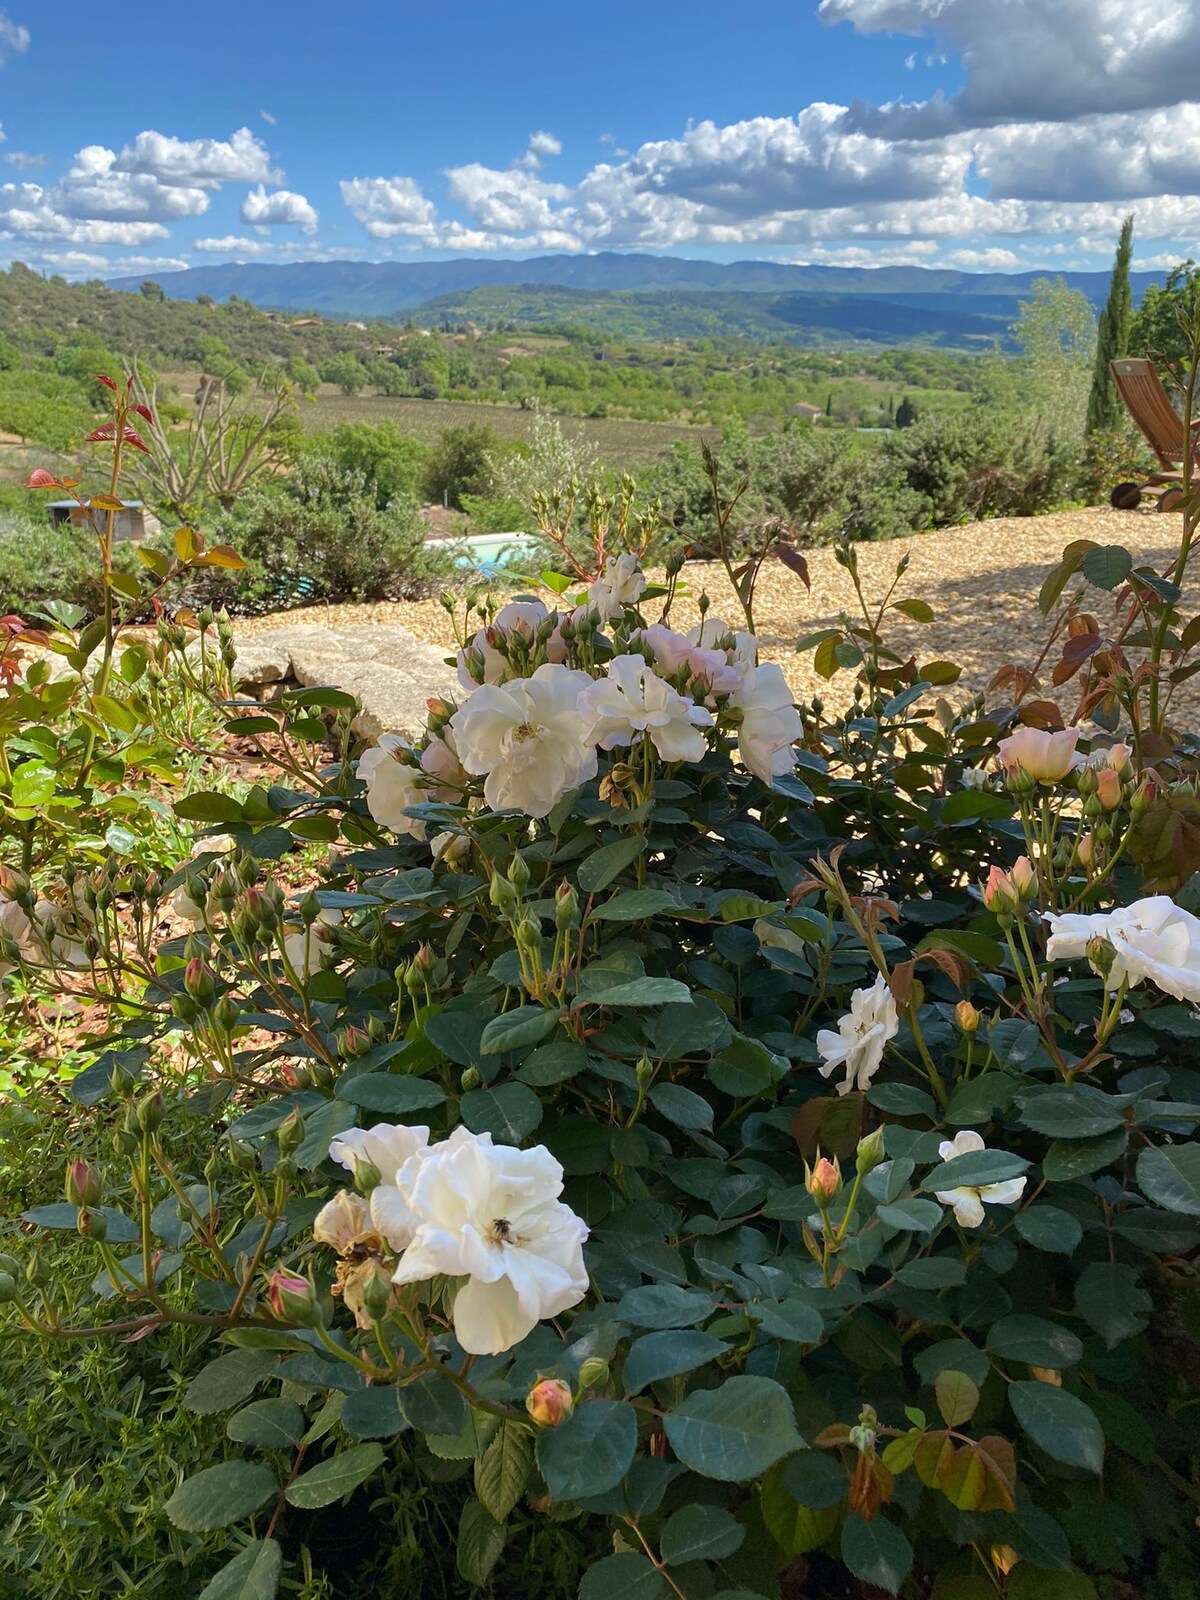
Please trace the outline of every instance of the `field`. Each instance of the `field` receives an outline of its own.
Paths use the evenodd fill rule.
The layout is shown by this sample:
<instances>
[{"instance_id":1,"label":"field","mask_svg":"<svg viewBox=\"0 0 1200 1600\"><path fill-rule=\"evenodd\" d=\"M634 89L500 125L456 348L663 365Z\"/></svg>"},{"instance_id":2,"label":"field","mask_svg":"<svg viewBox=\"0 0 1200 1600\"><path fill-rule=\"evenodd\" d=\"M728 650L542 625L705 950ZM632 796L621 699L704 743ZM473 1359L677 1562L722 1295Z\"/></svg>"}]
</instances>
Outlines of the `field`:
<instances>
[{"instance_id":1,"label":"field","mask_svg":"<svg viewBox=\"0 0 1200 1600\"><path fill-rule=\"evenodd\" d=\"M535 412L517 407L477 402L391 398L381 395L345 396L328 384L322 385L314 402L300 404L299 418L306 432L325 432L344 422L394 422L404 434L428 443L435 443L444 429L486 423L504 440L524 440L530 436ZM593 443L606 463L634 468L658 458L677 440L715 439L718 431L683 424L620 419L563 417L563 428L568 437L579 436Z\"/></svg>"}]
</instances>

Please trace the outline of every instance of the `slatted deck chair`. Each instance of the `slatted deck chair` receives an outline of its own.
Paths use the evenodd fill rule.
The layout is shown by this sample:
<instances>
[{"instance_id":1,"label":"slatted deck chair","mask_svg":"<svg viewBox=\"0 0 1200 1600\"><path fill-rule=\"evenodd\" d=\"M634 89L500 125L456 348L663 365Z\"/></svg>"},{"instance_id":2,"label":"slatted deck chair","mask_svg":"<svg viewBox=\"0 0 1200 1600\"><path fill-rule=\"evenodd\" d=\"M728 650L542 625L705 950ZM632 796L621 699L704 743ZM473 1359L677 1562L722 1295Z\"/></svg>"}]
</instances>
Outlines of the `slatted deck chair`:
<instances>
[{"instance_id":1,"label":"slatted deck chair","mask_svg":"<svg viewBox=\"0 0 1200 1600\"><path fill-rule=\"evenodd\" d=\"M1144 492L1151 489L1161 489L1157 502L1157 510L1168 511L1179 506L1183 498L1184 475L1180 469L1185 453L1185 431L1183 422L1176 411L1152 361L1144 358L1121 358L1109 363L1113 379L1130 416L1144 436L1160 465L1160 471L1149 474L1143 481L1119 483L1111 492L1110 501L1116 509L1135 509L1139 504ZM1197 458L1193 465L1193 483L1200 484L1200 438L1196 438L1194 446ZM1200 427L1200 419L1195 420L1192 428Z\"/></svg>"}]
</instances>

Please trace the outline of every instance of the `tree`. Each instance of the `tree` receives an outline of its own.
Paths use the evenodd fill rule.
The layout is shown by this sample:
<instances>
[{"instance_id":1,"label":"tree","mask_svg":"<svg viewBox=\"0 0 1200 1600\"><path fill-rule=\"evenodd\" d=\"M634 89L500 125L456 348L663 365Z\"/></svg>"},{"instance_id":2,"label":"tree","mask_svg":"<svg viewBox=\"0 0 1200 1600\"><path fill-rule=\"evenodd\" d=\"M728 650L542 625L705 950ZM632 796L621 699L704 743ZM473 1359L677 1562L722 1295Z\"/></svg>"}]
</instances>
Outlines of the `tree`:
<instances>
[{"instance_id":1,"label":"tree","mask_svg":"<svg viewBox=\"0 0 1200 1600\"><path fill-rule=\"evenodd\" d=\"M156 280L145 280L140 285L139 292L145 299L164 301L166 297L163 288Z\"/></svg>"},{"instance_id":2,"label":"tree","mask_svg":"<svg viewBox=\"0 0 1200 1600\"><path fill-rule=\"evenodd\" d=\"M1095 359L1087 412L1086 432L1108 431L1118 426L1122 417L1122 408L1111 376L1110 362L1126 355L1128 351L1132 308L1130 278L1134 218L1131 213L1124 220L1116 252L1107 302L1099 318Z\"/></svg>"},{"instance_id":3,"label":"tree","mask_svg":"<svg viewBox=\"0 0 1200 1600\"><path fill-rule=\"evenodd\" d=\"M1150 356L1164 365L1185 365L1188 357L1188 340L1180 319L1193 314L1200 295L1200 267L1189 259L1171 270L1164 286L1150 285L1139 308L1131 318L1128 349L1130 353Z\"/></svg>"},{"instance_id":4,"label":"tree","mask_svg":"<svg viewBox=\"0 0 1200 1600\"><path fill-rule=\"evenodd\" d=\"M895 425L898 430L910 427L918 420L918 413L917 408L908 395L905 395L895 413Z\"/></svg>"},{"instance_id":5,"label":"tree","mask_svg":"<svg viewBox=\"0 0 1200 1600\"><path fill-rule=\"evenodd\" d=\"M1032 285L1031 298L1021 303L1011 333L1021 355L1015 371L1021 398L1020 409L1032 414L1047 435L1080 435L1084 425L1090 376L1095 356L1096 318L1090 302L1081 291L1070 289L1062 278L1038 278Z\"/></svg>"},{"instance_id":6,"label":"tree","mask_svg":"<svg viewBox=\"0 0 1200 1600\"><path fill-rule=\"evenodd\" d=\"M461 510L463 496L490 494L495 484L494 459L501 441L489 425L473 423L463 427L444 430L428 461L424 477L425 496L431 502L441 502Z\"/></svg>"},{"instance_id":7,"label":"tree","mask_svg":"<svg viewBox=\"0 0 1200 1600\"><path fill-rule=\"evenodd\" d=\"M336 385L347 396L358 394L366 383L367 371L354 353L344 351L332 356L321 365L320 374L323 381Z\"/></svg>"}]
</instances>

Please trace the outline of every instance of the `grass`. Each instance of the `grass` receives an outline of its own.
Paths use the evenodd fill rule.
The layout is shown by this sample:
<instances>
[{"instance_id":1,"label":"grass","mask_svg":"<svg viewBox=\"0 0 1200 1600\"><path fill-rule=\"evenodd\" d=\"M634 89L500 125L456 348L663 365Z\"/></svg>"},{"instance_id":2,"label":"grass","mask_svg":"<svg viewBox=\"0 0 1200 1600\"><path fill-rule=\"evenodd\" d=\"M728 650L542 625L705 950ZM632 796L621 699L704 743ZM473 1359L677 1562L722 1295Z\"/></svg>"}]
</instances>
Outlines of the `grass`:
<instances>
[{"instance_id":1,"label":"grass","mask_svg":"<svg viewBox=\"0 0 1200 1600\"><path fill-rule=\"evenodd\" d=\"M525 440L531 435L535 413L517 407L465 401L394 398L370 394L347 396L324 384L313 402L300 405L299 419L307 432L325 432L344 422L394 422L404 434L429 443L436 442L444 429L482 423L491 426L504 440ZM616 466L638 467L658 458L677 440L716 439L719 430L676 423L564 416L561 423L567 436L580 435L595 445L602 459Z\"/></svg>"}]
</instances>

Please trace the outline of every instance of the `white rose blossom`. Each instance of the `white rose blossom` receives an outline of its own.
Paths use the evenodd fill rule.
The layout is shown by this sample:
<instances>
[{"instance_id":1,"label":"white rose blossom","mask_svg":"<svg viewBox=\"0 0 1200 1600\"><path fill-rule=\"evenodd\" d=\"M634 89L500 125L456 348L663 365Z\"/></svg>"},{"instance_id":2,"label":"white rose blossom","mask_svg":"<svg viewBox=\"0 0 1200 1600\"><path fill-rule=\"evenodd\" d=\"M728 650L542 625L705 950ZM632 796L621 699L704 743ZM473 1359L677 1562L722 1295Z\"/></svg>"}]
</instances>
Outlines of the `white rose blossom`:
<instances>
[{"instance_id":1,"label":"white rose blossom","mask_svg":"<svg viewBox=\"0 0 1200 1600\"><path fill-rule=\"evenodd\" d=\"M645 592L647 584L637 556L630 552L616 557L610 557L606 560L603 573L590 584L587 593L587 607L597 611L602 621L609 622L619 616L625 607L635 605Z\"/></svg>"},{"instance_id":2,"label":"white rose blossom","mask_svg":"<svg viewBox=\"0 0 1200 1600\"><path fill-rule=\"evenodd\" d=\"M286 960L302 980L307 979L313 970L325 965L331 942L331 929L341 923L341 917L333 911L325 910L320 912L315 922L310 927L294 920L285 921L283 945Z\"/></svg>"},{"instance_id":3,"label":"white rose blossom","mask_svg":"<svg viewBox=\"0 0 1200 1600\"><path fill-rule=\"evenodd\" d=\"M781 670L775 662L746 668L740 687L730 697L729 705L741 711L742 719L737 731L738 754L746 768L767 785L795 769L794 742L802 736L803 724Z\"/></svg>"},{"instance_id":4,"label":"white rose blossom","mask_svg":"<svg viewBox=\"0 0 1200 1600\"><path fill-rule=\"evenodd\" d=\"M730 662L725 651L701 648L686 636L675 632L661 623L656 623L633 635L633 642L643 642L652 652L665 677L672 678L686 667L690 681L704 687L709 694L723 694L733 692L741 683L741 672L738 666Z\"/></svg>"},{"instance_id":5,"label":"white rose blossom","mask_svg":"<svg viewBox=\"0 0 1200 1600\"><path fill-rule=\"evenodd\" d=\"M453 1309L454 1333L465 1352L481 1355L504 1353L525 1338L540 1320L556 1316L582 1299L589 1284L581 1248L589 1230L561 1200L563 1169L544 1146L526 1150L493 1145L490 1134L475 1135L460 1126L450 1138L406 1163L396 1178L399 1189L418 1225L393 1274L396 1284L423 1282L440 1275L466 1279L456 1291Z\"/></svg>"},{"instance_id":6,"label":"white rose blossom","mask_svg":"<svg viewBox=\"0 0 1200 1600\"><path fill-rule=\"evenodd\" d=\"M596 775L596 748L586 740L586 719L578 709L580 694L593 683L588 674L547 662L528 678L476 689L448 724L461 762L467 772L485 778L484 799L493 810L517 809L532 818L544 818L563 796Z\"/></svg>"},{"instance_id":7,"label":"white rose blossom","mask_svg":"<svg viewBox=\"0 0 1200 1600\"><path fill-rule=\"evenodd\" d=\"M838 1095L844 1095L854 1090L865 1091L881 1065L886 1044L897 1035L899 1027L897 1007L887 982L881 973L871 987L855 990L851 996L850 1011L839 1019L837 1032L824 1028L817 1033L816 1046L825 1064L819 1068L821 1076L828 1077L839 1067L846 1067L846 1079L837 1086Z\"/></svg>"},{"instance_id":8,"label":"white rose blossom","mask_svg":"<svg viewBox=\"0 0 1200 1600\"><path fill-rule=\"evenodd\" d=\"M722 619L707 615L701 623L689 631L687 638L692 645L711 651L719 649L726 640L732 640L732 647L727 651L732 665L743 670L755 666L758 658L758 645L756 637L751 633L734 629Z\"/></svg>"},{"instance_id":9,"label":"white rose blossom","mask_svg":"<svg viewBox=\"0 0 1200 1600\"><path fill-rule=\"evenodd\" d=\"M14 900L0 901L0 936L16 945L19 954L23 957L35 954L33 947L34 931L29 916ZM0 981L15 969L15 964L0 957Z\"/></svg>"},{"instance_id":10,"label":"white rose blossom","mask_svg":"<svg viewBox=\"0 0 1200 1600\"><path fill-rule=\"evenodd\" d=\"M478 652L483 662L483 683L499 684L512 675L512 669L507 655L497 645L505 635L519 635L530 643L551 614L541 601L511 601L501 608L490 625L477 631L466 650L457 651L457 674L460 687L469 692L478 685L471 673L467 654L473 650ZM566 648L556 627L546 646L547 657L552 663L565 660Z\"/></svg>"},{"instance_id":11,"label":"white rose blossom","mask_svg":"<svg viewBox=\"0 0 1200 1600\"><path fill-rule=\"evenodd\" d=\"M1022 1176L1006 1181L978 1186L961 1186L948 1191L935 1191L938 1202L953 1209L958 1224L966 1228L978 1228L985 1220L984 1203L1014 1205L1020 1200L1026 1186L1026 1178ZM951 1141L944 1141L939 1144L939 1157L944 1162L965 1154L984 1150L986 1146L982 1137L974 1130L963 1130Z\"/></svg>"},{"instance_id":12,"label":"white rose blossom","mask_svg":"<svg viewBox=\"0 0 1200 1600\"><path fill-rule=\"evenodd\" d=\"M632 745L640 734L648 736L661 760L700 762L708 746L703 731L714 724L710 711L683 697L658 676L642 656L630 654L613 657L608 664L606 677L590 683L579 696L578 707L590 725L587 738L605 750Z\"/></svg>"},{"instance_id":13,"label":"white rose blossom","mask_svg":"<svg viewBox=\"0 0 1200 1600\"><path fill-rule=\"evenodd\" d=\"M406 808L426 802L432 798L429 787L421 782L422 772L404 758L411 753L411 746L399 735L384 732L376 745L365 751L358 761L358 775L366 784L368 810L375 821L397 833L425 839L425 825L420 820L406 815Z\"/></svg>"},{"instance_id":14,"label":"white rose blossom","mask_svg":"<svg viewBox=\"0 0 1200 1600\"><path fill-rule=\"evenodd\" d=\"M371 1189L367 1204L373 1229L396 1251L403 1250L411 1241L417 1223L397 1183L399 1173L411 1161L421 1158L428 1146L430 1128L379 1123L368 1129L349 1129L331 1142L329 1153L333 1160L346 1167L357 1177L360 1161L368 1160L380 1174L380 1182Z\"/></svg>"},{"instance_id":15,"label":"white rose blossom","mask_svg":"<svg viewBox=\"0 0 1200 1600\"><path fill-rule=\"evenodd\" d=\"M1163 894L1142 898L1125 907L1091 915L1046 913L1046 919L1051 929L1046 952L1051 961L1083 958L1092 939L1104 939L1113 950L1114 960L1104 980L1106 988L1113 992L1126 982L1133 988L1146 979L1172 997L1200 1005L1200 920Z\"/></svg>"},{"instance_id":16,"label":"white rose blossom","mask_svg":"<svg viewBox=\"0 0 1200 1600\"><path fill-rule=\"evenodd\" d=\"M332 1248L340 1255L347 1255L358 1245L365 1243L376 1231L372 1224L367 1203L362 1196L347 1190L341 1190L321 1208L313 1222L313 1236L316 1241Z\"/></svg>"},{"instance_id":17,"label":"white rose blossom","mask_svg":"<svg viewBox=\"0 0 1200 1600\"><path fill-rule=\"evenodd\" d=\"M30 953L60 968L82 969L90 965L85 948L85 940L95 917L87 908L76 903L68 910L50 899L40 898L35 902L27 944ZM52 936L49 931L52 926L54 930Z\"/></svg>"}]
</instances>

